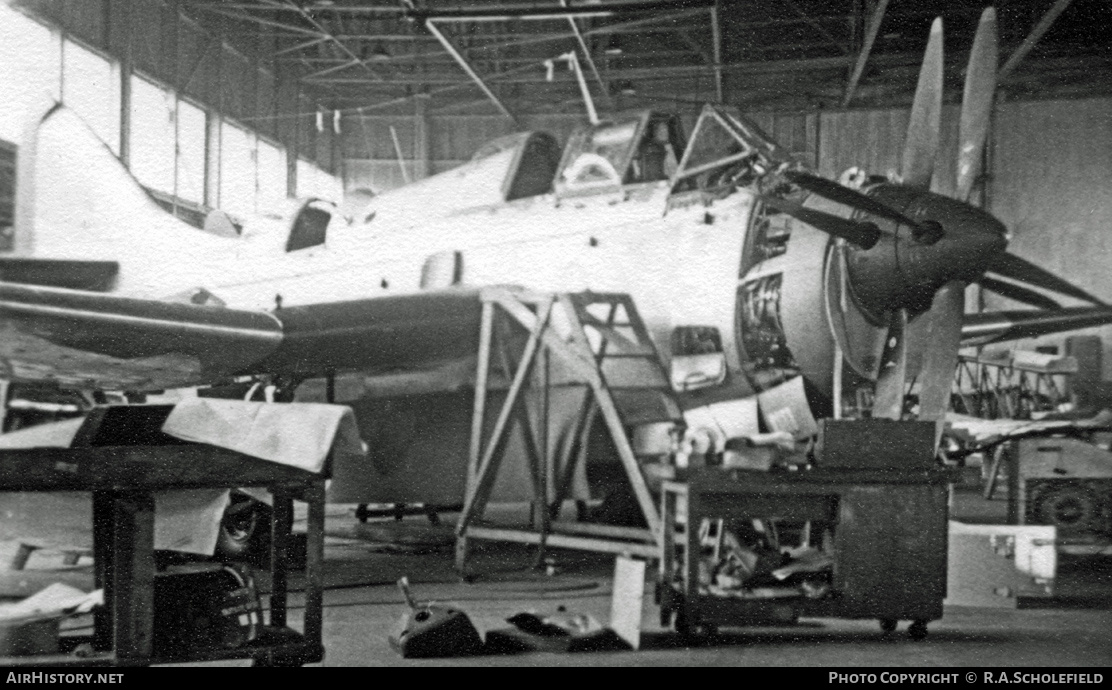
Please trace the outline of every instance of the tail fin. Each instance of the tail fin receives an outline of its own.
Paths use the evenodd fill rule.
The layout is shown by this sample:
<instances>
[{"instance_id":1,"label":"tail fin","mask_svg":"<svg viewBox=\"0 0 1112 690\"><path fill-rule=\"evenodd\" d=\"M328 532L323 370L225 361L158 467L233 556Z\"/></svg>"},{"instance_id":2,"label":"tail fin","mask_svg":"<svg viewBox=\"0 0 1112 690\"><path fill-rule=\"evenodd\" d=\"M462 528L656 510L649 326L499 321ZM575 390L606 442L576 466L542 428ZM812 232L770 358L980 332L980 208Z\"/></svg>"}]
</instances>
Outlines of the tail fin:
<instances>
[{"instance_id":1,"label":"tail fin","mask_svg":"<svg viewBox=\"0 0 1112 690\"><path fill-rule=\"evenodd\" d=\"M226 247L229 239L208 235L163 210L122 163L76 114L56 102L30 123L18 153L16 206L13 254L18 257L121 262L117 288L128 286L133 293L161 292L159 273L170 267L188 266L212 256L217 247Z\"/></svg>"},{"instance_id":2,"label":"tail fin","mask_svg":"<svg viewBox=\"0 0 1112 690\"><path fill-rule=\"evenodd\" d=\"M80 244L83 252L92 251L95 255L104 249L93 246L117 236L131 225L148 226L153 222L165 223L166 212L158 206L112 152L75 113L55 102L28 129L18 153L18 189L16 207L14 249L20 255L63 256L71 252L75 243ZM102 256L91 257L86 253L84 258L111 258Z\"/></svg>"}]
</instances>

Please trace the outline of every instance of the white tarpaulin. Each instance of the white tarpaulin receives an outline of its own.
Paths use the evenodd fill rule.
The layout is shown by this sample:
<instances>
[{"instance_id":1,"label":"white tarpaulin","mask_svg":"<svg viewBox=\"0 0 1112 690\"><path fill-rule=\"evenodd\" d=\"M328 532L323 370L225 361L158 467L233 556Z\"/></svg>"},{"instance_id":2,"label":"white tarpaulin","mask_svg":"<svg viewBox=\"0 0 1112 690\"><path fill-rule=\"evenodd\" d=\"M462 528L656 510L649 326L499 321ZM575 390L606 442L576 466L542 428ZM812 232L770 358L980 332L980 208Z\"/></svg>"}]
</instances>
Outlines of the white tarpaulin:
<instances>
[{"instance_id":1,"label":"white tarpaulin","mask_svg":"<svg viewBox=\"0 0 1112 690\"><path fill-rule=\"evenodd\" d=\"M312 403L271 403L205 398L189 398L177 404L162 427L164 433L184 440L218 446L267 460L317 473L321 472L329 452L333 452L333 462L360 461L364 455L361 441L352 410L346 406Z\"/></svg>"},{"instance_id":2,"label":"white tarpaulin","mask_svg":"<svg viewBox=\"0 0 1112 690\"><path fill-rule=\"evenodd\" d=\"M162 429L165 433L187 440L223 447L267 460L316 472L321 471L331 449L336 462L361 461L364 456L352 412L344 406L300 403L282 404L196 398L188 398L177 404ZM91 548L91 494L87 492L50 492L46 493L0 493L0 539L13 540L38 546L61 548ZM212 555L216 543L220 521L229 498L226 488L156 492L155 497L155 549ZM69 447L84 419L72 419L0 435L0 448ZM260 491L259 499L270 495Z\"/></svg>"}]
</instances>

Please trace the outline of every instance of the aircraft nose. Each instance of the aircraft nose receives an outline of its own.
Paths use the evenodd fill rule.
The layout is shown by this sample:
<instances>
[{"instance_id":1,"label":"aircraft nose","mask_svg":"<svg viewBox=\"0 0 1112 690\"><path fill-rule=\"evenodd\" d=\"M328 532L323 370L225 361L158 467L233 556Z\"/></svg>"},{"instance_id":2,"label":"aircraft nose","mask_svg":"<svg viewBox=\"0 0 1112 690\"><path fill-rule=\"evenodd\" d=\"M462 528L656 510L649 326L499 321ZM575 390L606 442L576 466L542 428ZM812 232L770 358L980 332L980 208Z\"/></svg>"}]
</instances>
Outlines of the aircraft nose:
<instances>
[{"instance_id":1,"label":"aircraft nose","mask_svg":"<svg viewBox=\"0 0 1112 690\"><path fill-rule=\"evenodd\" d=\"M917 227L883 221L884 237L873 250L851 250L849 270L856 294L875 315L893 309L904 308L917 312L928 308L935 292L947 283L956 280L970 282L983 274L1006 248L1006 231L1002 223L990 214L969 204L938 195L908 194L908 202L899 207L917 223Z\"/></svg>"},{"instance_id":2,"label":"aircraft nose","mask_svg":"<svg viewBox=\"0 0 1112 690\"><path fill-rule=\"evenodd\" d=\"M949 198L937 197L928 217L941 228L941 239L933 246L925 249L937 249L937 255L931 263L932 272L936 274L931 282L956 280L971 281L983 274L996 258L1006 250L1007 242L1006 228L999 220L982 209ZM908 253L915 252L917 248L914 242L903 244Z\"/></svg>"}]
</instances>

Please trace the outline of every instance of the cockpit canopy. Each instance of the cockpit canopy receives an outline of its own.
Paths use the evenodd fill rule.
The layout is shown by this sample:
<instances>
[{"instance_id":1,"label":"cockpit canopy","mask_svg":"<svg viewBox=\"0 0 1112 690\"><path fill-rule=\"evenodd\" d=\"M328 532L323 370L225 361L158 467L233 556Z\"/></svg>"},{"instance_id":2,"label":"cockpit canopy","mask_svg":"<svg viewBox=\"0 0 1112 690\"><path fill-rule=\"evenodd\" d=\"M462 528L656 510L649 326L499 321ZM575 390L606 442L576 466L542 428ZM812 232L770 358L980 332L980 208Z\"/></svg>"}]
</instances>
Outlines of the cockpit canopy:
<instances>
[{"instance_id":1,"label":"cockpit canopy","mask_svg":"<svg viewBox=\"0 0 1112 690\"><path fill-rule=\"evenodd\" d=\"M560 147L554 136L544 132L521 132L497 138L481 147L471 158L472 163L499 156L509 156L508 167L501 186L503 201L511 201L552 192L552 183L560 157Z\"/></svg>"},{"instance_id":2,"label":"cockpit canopy","mask_svg":"<svg viewBox=\"0 0 1112 690\"><path fill-rule=\"evenodd\" d=\"M706 105L700 115L692 132L690 145L684 153L673 179L673 191L697 188L706 190L746 182L746 177L761 174L778 162L791 160L791 155L777 144L754 123L742 115L736 108Z\"/></svg>"},{"instance_id":3,"label":"cockpit canopy","mask_svg":"<svg viewBox=\"0 0 1112 690\"><path fill-rule=\"evenodd\" d=\"M563 196L592 193L628 184L651 182L669 179L676 168L679 156L684 150L682 127L674 115L645 111L638 114L620 116L580 130L573 134L565 148L554 187L557 194Z\"/></svg>"}]
</instances>

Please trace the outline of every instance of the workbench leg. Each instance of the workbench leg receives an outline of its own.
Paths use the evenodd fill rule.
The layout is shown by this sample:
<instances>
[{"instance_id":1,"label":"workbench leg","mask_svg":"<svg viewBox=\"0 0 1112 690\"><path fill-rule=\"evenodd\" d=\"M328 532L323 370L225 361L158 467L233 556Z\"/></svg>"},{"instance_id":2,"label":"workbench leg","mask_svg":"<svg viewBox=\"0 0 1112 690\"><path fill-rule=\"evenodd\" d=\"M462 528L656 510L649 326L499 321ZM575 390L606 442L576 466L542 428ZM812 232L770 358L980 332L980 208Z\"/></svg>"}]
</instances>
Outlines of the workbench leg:
<instances>
[{"instance_id":1,"label":"workbench leg","mask_svg":"<svg viewBox=\"0 0 1112 690\"><path fill-rule=\"evenodd\" d=\"M696 633L698 621L697 601L700 595L699 566L701 551L699 536L702 518L702 514L697 497L697 492L690 491L686 494L683 508L685 527L684 573L684 593L676 629L685 637Z\"/></svg>"},{"instance_id":2,"label":"workbench leg","mask_svg":"<svg viewBox=\"0 0 1112 690\"><path fill-rule=\"evenodd\" d=\"M92 496L92 507L94 567L94 587L104 591L104 604L94 610L94 623L93 644L95 651L111 651L113 642L113 614L115 598L115 591L113 579L114 567L112 559L112 549L115 531L112 494L106 491L93 491Z\"/></svg>"},{"instance_id":3,"label":"workbench leg","mask_svg":"<svg viewBox=\"0 0 1112 690\"><path fill-rule=\"evenodd\" d=\"M305 490L304 498L308 504L306 570L304 629L304 636L308 642L321 646L323 637L323 572L324 550L325 494L323 482L318 482L311 487Z\"/></svg>"},{"instance_id":4,"label":"workbench leg","mask_svg":"<svg viewBox=\"0 0 1112 690\"><path fill-rule=\"evenodd\" d=\"M273 497L272 515L271 564L270 625L278 627L285 626L287 622L288 584L288 567L290 556L290 538L293 514L292 497L288 491L274 489L272 493Z\"/></svg>"},{"instance_id":5,"label":"workbench leg","mask_svg":"<svg viewBox=\"0 0 1112 690\"><path fill-rule=\"evenodd\" d=\"M674 611L673 603L676 598L674 594L674 576L676 565L675 532L676 526L675 514L676 506L675 494L666 487L661 490L661 503L662 535L658 561L658 575L656 587L656 602L660 608L660 621L662 626L669 627L672 623Z\"/></svg>"},{"instance_id":6,"label":"workbench leg","mask_svg":"<svg viewBox=\"0 0 1112 690\"><path fill-rule=\"evenodd\" d=\"M144 665L149 663L152 652L154 605L153 593L155 570L153 549L154 541L154 499L150 493L116 493L113 503L115 531L112 548L114 571L111 579L114 592L114 649L119 665Z\"/></svg>"},{"instance_id":7,"label":"workbench leg","mask_svg":"<svg viewBox=\"0 0 1112 690\"><path fill-rule=\"evenodd\" d=\"M455 566L460 575L465 578L468 576L467 567L467 563L469 556L469 539L465 533L457 534L455 545Z\"/></svg>"}]
</instances>

